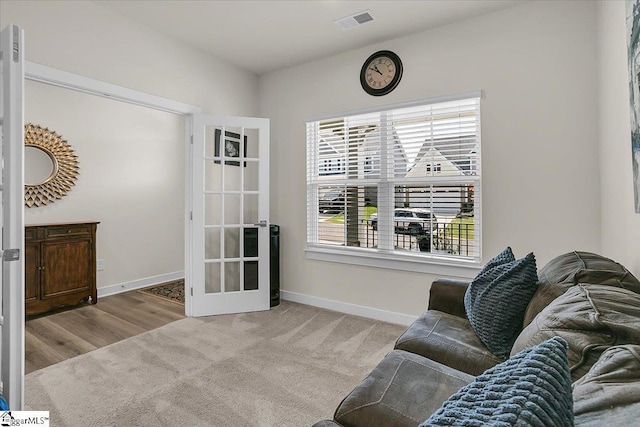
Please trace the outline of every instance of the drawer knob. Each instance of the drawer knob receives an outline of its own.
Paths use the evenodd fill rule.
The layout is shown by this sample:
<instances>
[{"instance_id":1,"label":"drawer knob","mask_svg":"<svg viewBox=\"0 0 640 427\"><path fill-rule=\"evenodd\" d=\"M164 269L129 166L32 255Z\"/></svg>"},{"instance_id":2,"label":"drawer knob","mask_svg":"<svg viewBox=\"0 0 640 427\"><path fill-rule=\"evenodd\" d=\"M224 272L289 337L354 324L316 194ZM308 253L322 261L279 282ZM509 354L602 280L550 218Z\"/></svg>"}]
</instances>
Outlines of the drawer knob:
<instances>
[{"instance_id":1,"label":"drawer knob","mask_svg":"<svg viewBox=\"0 0 640 427\"><path fill-rule=\"evenodd\" d=\"M68 232L66 233L70 233L73 231L70 229L66 231Z\"/></svg>"}]
</instances>

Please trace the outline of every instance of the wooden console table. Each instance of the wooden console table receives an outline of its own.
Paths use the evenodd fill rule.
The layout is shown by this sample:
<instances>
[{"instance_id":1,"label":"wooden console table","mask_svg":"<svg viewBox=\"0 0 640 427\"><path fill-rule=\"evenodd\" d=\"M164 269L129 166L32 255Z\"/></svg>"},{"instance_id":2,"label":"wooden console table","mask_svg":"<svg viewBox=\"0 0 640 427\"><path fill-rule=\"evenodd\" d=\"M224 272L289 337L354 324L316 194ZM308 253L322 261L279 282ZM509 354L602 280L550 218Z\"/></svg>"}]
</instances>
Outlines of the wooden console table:
<instances>
[{"instance_id":1,"label":"wooden console table","mask_svg":"<svg viewBox=\"0 0 640 427\"><path fill-rule=\"evenodd\" d=\"M98 222L32 225L25 227L25 299L27 315L40 313L63 306L75 305L86 299L93 304L97 303L96 274L96 231Z\"/></svg>"}]
</instances>

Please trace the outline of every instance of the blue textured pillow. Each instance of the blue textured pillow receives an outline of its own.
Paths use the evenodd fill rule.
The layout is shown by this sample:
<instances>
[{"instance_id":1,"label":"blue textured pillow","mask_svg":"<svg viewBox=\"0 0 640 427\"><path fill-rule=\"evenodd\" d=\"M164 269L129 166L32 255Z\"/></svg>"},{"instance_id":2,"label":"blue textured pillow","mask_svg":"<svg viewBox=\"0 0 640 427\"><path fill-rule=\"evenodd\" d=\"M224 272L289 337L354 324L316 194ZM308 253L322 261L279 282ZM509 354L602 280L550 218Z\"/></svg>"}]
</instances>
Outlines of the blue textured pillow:
<instances>
[{"instance_id":1,"label":"blue textured pillow","mask_svg":"<svg viewBox=\"0 0 640 427\"><path fill-rule=\"evenodd\" d=\"M507 247L506 249L486 263L482 269L477 276L479 276L488 271L500 265L506 264L515 261L516 259L512 251L511 247Z\"/></svg>"},{"instance_id":2,"label":"blue textured pillow","mask_svg":"<svg viewBox=\"0 0 640 427\"><path fill-rule=\"evenodd\" d=\"M536 291L538 279L535 256L531 253L521 259L508 262L498 263L495 259L506 253L506 249L502 254L490 261L469 285L465 293L464 302L466 314L476 334L492 353L504 359L508 357L514 342L522 328L524 315L528 304ZM508 260L508 254L503 257Z\"/></svg>"},{"instance_id":3,"label":"blue textured pillow","mask_svg":"<svg viewBox=\"0 0 640 427\"><path fill-rule=\"evenodd\" d=\"M567 356L567 342L560 337L554 337L534 347L522 351L504 362L489 369L449 398L439 409L418 427L454 426L483 427L487 426L500 427L520 426L549 427L569 427L574 425L571 380Z\"/></svg>"}]
</instances>

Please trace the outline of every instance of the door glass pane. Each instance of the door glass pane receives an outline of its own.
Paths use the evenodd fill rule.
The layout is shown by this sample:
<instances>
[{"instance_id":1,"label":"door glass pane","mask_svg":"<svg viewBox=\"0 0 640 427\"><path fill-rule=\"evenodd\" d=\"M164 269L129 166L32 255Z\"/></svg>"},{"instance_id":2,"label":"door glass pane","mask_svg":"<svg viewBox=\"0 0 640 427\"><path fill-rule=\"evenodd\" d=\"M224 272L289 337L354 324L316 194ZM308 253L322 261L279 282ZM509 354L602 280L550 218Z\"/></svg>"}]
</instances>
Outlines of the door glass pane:
<instances>
[{"instance_id":1,"label":"door glass pane","mask_svg":"<svg viewBox=\"0 0 640 427\"><path fill-rule=\"evenodd\" d=\"M214 149L215 145L216 134L220 132L220 127L206 126L205 129L205 157L214 157L214 156L218 157L219 155L216 154Z\"/></svg>"},{"instance_id":2,"label":"door glass pane","mask_svg":"<svg viewBox=\"0 0 640 427\"><path fill-rule=\"evenodd\" d=\"M221 274L220 276L221 268L221 264L217 262L212 263L205 263L205 293L221 293Z\"/></svg>"},{"instance_id":3,"label":"door glass pane","mask_svg":"<svg viewBox=\"0 0 640 427\"><path fill-rule=\"evenodd\" d=\"M240 191L242 187L241 182L242 177L240 165L242 163L240 158L244 150L244 146L240 141L242 137L242 128L230 127L226 127L224 130L225 139L221 139L222 129L217 129L215 135L215 145L214 149L217 156L223 156L225 168L224 171L224 189L227 191Z\"/></svg>"},{"instance_id":4,"label":"door glass pane","mask_svg":"<svg viewBox=\"0 0 640 427\"><path fill-rule=\"evenodd\" d=\"M258 129L253 129L245 128L244 131L246 138L246 144L247 142L245 158L258 159L259 157L259 133Z\"/></svg>"},{"instance_id":5,"label":"door glass pane","mask_svg":"<svg viewBox=\"0 0 640 427\"><path fill-rule=\"evenodd\" d=\"M241 194L224 194L224 225L233 224L240 224L240 208Z\"/></svg>"},{"instance_id":6,"label":"door glass pane","mask_svg":"<svg viewBox=\"0 0 640 427\"><path fill-rule=\"evenodd\" d=\"M222 179L221 172L221 167L219 161L209 160L205 160L205 165L204 169L205 175L205 191L214 191L219 192L221 189L221 183Z\"/></svg>"},{"instance_id":7,"label":"door glass pane","mask_svg":"<svg viewBox=\"0 0 640 427\"><path fill-rule=\"evenodd\" d=\"M216 194L205 194L204 199L204 225L221 225L221 196Z\"/></svg>"},{"instance_id":8,"label":"door glass pane","mask_svg":"<svg viewBox=\"0 0 640 427\"><path fill-rule=\"evenodd\" d=\"M244 261L244 290L258 290L258 261Z\"/></svg>"},{"instance_id":9,"label":"door glass pane","mask_svg":"<svg viewBox=\"0 0 640 427\"><path fill-rule=\"evenodd\" d=\"M228 165L239 166L239 162L241 154L245 149L243 145L240 144L240 140L242 136L243 129L239 127L225 127L224 130L225 136L224 141L221 141L222 129L215 129L215 145L214 149L217 156L225 157L225 164ZM244 137L244 138L246 142L246 137Z\"/></svg>"},{"instance_id":10,"label":"door glass pane","mask_svg":"<svg viewBox=\"0 0 640 427\"><path fill-rule=\"evenodd\" d=\"M258 223L259 219L258 214L258 200L259 196L256 194L244 195L244 207L243 205L244 214L243 216L244 224L254 224Z\"/></svg>"},{"instance_id":11,"label":"door glass pane","mask_svg":"<svg viewBox=\"0 0 640 427\"><path fill-rule=\"evenodd\" d=\"M258 228L245 228L244 231L244 257L258 257Z\"/></svg>"},{"instance_id":12,"label":"door glass pane","mask_svg":"<svg viewBox=\"0 0 640 427\"><path fill-rule=\"evenodd\" d=\"M235 292L240 291L240 262L224 262L225 276L225 292Z\"/></svg>"},{"instance_id":13,"label":"door glass pane","mask_svg":"<svg viewBox=\"0 0 640 427\"><path fill-rule=\"evenodd\" d=\"M259 163L254 161L248 161L243 169L244 171L244 191L259 191Z\"/></svg>"},{"instance_id":14,"label":"door glass pane","mask_svg":"<svg viewBox=\"0 0 640 427\"><path fill-rule=\"evenodd\" d=\"M220 259L220 228L204 228L205 252L205 259L209 260L214 259Z\"/></svg>"},{"instance_id":15,"label":"door glass pane","mask_svg":"<svg viewBox=\"0 0 640 427\"><path fill-rule=\"evenodd\" d=\"M224 231L225 238L224 243L224 258L240 258L240 228L225 228Z\"/></svg>"},{"instance_id":16,"label":"door glass pane","mask_svg":"<svg viewBox=\"0 0 640 427\"><path fill-rule=\"evenodd\" d=\"M242 183L241 182L242 177L241 174L242 168L235 165L236 161L227 161L227 166L225 166L224 179L224 191L240 191ZM234 165L230 165L231 162Z\"/></svg>"}]
</instances>

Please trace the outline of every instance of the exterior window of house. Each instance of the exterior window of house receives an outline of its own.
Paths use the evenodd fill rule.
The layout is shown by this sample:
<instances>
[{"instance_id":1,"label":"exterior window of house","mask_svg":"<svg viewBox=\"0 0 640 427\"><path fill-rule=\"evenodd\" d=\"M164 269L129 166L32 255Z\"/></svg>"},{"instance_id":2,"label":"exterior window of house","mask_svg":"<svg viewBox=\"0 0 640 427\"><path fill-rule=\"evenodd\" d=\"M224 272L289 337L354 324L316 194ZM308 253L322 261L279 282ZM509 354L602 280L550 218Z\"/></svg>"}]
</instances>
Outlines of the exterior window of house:
<instances>
[{"instance_id":1,"label":"exterior window of house","mask_svg":"<svg viewBox=\"0 0 640 427\"><path fill-rule=\"evenodd\" d=\"M307 121L307 252L329 253L369 258L379 258L455 264L477 264L481 261L480 134L480 92L443 98Z\"/></svg>"},{"instance_id":2,"label":"exterior window of house","mask_svg":"<svg viewBox=\"0 0 640 427\"><path fill-rule=\"evenodd\" d=\"M322 159L319 165L319 172L320 176L334 175L339 174L343 174L344 172L343 159L339 157L334 158L328 158Z\"/></svg>"},{"instance_id":3,"label":"exterior window of house","mask_svg":"<svg viewBox=\"0 0 640 427\"><path fill-rule=\"evenodd\" d=\"M441 164L442 163L437 163L433 164L433 171L436 172L441 172L442 169ZM431 164L427 164L426 167L426 172L431 172L432 168L432 166Z\"/></svg>"}]
</instances>

